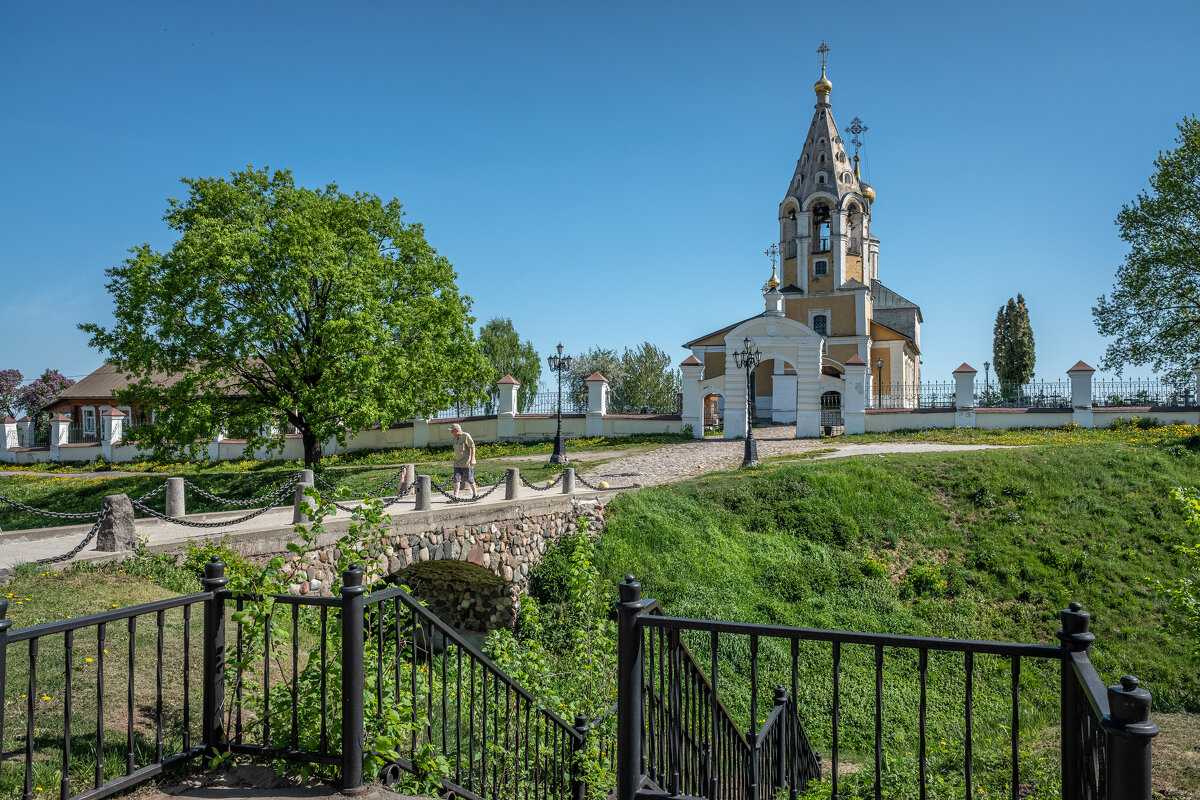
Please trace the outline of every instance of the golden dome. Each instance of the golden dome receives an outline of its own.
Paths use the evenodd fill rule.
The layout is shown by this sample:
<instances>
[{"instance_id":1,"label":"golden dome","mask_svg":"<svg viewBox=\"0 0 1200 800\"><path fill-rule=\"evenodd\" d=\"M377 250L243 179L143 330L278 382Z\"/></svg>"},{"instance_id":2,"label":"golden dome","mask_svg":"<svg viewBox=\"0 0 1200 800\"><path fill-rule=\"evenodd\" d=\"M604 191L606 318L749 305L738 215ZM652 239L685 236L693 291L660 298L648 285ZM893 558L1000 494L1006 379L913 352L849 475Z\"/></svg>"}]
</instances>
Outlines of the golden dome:
<instances>
[{"instance_id":1,"label":"golden dome","mask_svg":"<svg viewBox=\"0 0 1200 800\"><path fill-rule=\"evenodd\" d=\"M777 288L780 284L780 282L773 272L772 277L768 280L766 285L771 289Z\"/></svg>"},{"instance_id":2,"label":"golden dome","mask_svg":"<svg viewBox=\"0 0 1200 800\"><path fill-rule=\"evenodd\" d=\"M862 196L870 203L873 204L875 200L875 192L873 188L865 182L860 182Z\"/></svg>"},{"instance_id":3,"label":"golden dome","mask_svg":"<svg viewBox=\"0 0 1200 800\"><path fill-rule=\"evenodd\" d=\"M822 76L814 85L814 91L818 94L830 94L832 87L832 82L826 77L824 67L822 69Z\"/></svg>"}]
</instances>

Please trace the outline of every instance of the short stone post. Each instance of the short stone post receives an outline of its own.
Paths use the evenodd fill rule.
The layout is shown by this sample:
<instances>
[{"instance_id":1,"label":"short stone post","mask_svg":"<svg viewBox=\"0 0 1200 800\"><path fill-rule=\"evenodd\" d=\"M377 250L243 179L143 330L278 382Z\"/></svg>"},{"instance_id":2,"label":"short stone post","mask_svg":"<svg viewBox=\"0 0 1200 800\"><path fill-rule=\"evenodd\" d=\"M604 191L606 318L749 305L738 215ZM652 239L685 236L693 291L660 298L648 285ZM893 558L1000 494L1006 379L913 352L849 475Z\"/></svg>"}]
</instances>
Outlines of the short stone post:
<instances>
[{"instance_id":1,"label":"short stone post","mask_svg":"<svg viewBox=\"0 0 1200 800\"><path fill-rule=\"evenodd\" d=\"M682 423L685 427L691 424L694 438L703 439L704 435L704 420L703 399L700 395L700 389L699 384L702 378L704 368L703 363L695 355L691 355L680 364L682 384Z\"/></svg>"},{"instance_id":2,"label":"short stone post","mask_svg":"<svg viewBox=\"0 0 1200 800\"><path fill-rule=\"evenodd\" d=\"M497 434L499 441L511 440L516 438L516 431L515 418L517 410L518 391L521 384L510 375L506 375L497 382L498 397Z\"/></svg>"},{"instance_id":3,"label":"short stone post","mask_svg":"<svg viewBox=\"0 0 1200 800\"><path fill-rule=\"evenodd\" d=\"M309 469L304 469L300 471L300 476L294 494L294 503L293 524L299 524L305 522L307 518L302 509L302 505L307 499L304 494L306 489L315 487L315 479L313 470Z\"/></svg>"},{"instance_id":4,"label":"short stone post","mask_svg":"<svg viewBox=\"0 0 1200 800\"><path fill-rule=\"evenodd\" d=\"M572 494L575 490L575 469L571 467L564 468L564 471L562 481L562 494Z\"/></svg>"},{"instance_id":5,"label":"short stone post","mask_svg":"<svg viewBox=\"0 0 1200 800\"><path fill-rule=\"evenodd\" d=\"M1091 366L1080 360L1066 372L1071 382L1072 406L1072 422L1080 427L1089 428L1094 427L1092 408L1092 381L1095 370Z\"/></svg>"},{"instance_id":6,"label":"short stone post","mask_svg":"<svg viewBox=\"0 0 1200 800\"><path fill-rule=\"evenodd\" d=\"M186 514L185 487L183 477L171 477L166 480L165 501L165 512L168 517L181 518Z\"/></svg>"},{"instance_id":7,"label":"short stone post","mask_svg":"<svg viewBox=\"0 0 1200 800\"><path fill-rule=\"evenodd\" d=\"M590 437L596 437L603 436L603 419L607 410L607 396L609 385L608 381L600 372L598 370L585 379L588 389L588 403L585 424L585 436Z\"/></svg>"},{"instance_id":8,"label":"short stone post","mask_svg":"<svg viewBox=\"0 0 1200 800\"><path fill-rule=\"evenodd\" d=\"M412 487L415 481L415 464L410 463L402 466L403 475L398 486L398 493L405 493Z\"/></svg>"},{"instance_id":9,"label":"short stone post","mask_svg":"<svg viewBox=\"0 0 1200 800\"><path fill-rule=\"evenodd\" d=\"M511 500L518 499L520 484L520 473L518 468L508 468L506 472L505 482L505 500Z\"/></svg>"},{"instance_id":10,"label":"short stone post","mask_svg":"<svg viewBox=\"0 0 1200 800\"><path fill-rule=\"evenodd\" d=\"M416 479L415 511L428 511L431 507L431 478L427 475L418 475Z\"/></svg>"},{"instance_id":11,"label":"short stone post","mask_svg":"<svg viewBox=\"0 0 1200 800\"><path fill-rule=\"evenodd\" d=\"M31 447L34 446L35 428L35 421L27 415L17 420L18 444L25 443L21 446Z\"/></svg>"},{"instance_id":12,"label":"short stone post","mask_svg":"<svg viewBox=\"0 0 1200 800\"><path fill-rule=\"evenodd\" d=\"M225 602L223 591L228 582L225 572L226 565L213 555L204 566L204 576L201 581L202 591L214 593L212 597L204 602L203 631L203 670L201 738L207 755L217 755L219 745L225 744L223 722L225 675Z\"/></svg>"},{"instance_id":13,"label":"short stone post","mask_svg":"<svg viewBox=\"0 0 1200 800\"><path fill-rule=\"evenodd\" d=\"M974 428L976 421L975 415L974 382L978 371L965 362L952 372L956 384L955 403L956 407L955 420L955 425L959 427Z\"/></svg>"},{"instance_id":14,"label":"short stone post","mask_svg":"<svg viewBox=\"0 0 1200 800\"><path fill-rule=\"evenodd\" d=\"M225 438L226 432L219 429L214 434L207 447L209 461L216 462L220 460L220 441Z\"/></svg>"},{"instance_id":15,"label":"short stone post","mask_svg":"<svg viewBox=\"0 0 1200 800\"><path fill-rule=\"evenodd\" d=\"M10 416L6 416L0 422L0 450L9 450L17 448L19 444L17 421Z\"/></svg>"},{"instance_id":16,"label":"short stone post","mask_svg":"<svg viewBox=\"0 0 1200 800\"><path fill-rule=\"evenodd\" d=\"M71 419L63 414L58 414L51 418L50 423L51 430L50 437L50 446L53 460L59 460L59 448L63 445L68 444L69 436L68 430L71 423Z\"/></svg>"},{"instance_id":17,"label":"short stone post","mask_svg":"<svg viewBox=\"0 0 1200 800\"><path fill-rule=\"evenodd\" d=\"M866 407L868 384L868 364L856 353L845 362L845 389L843 401L844 434L865 434Z\"/></svg>"},{"instance_id":18,"label":"short stone post","mask_svg":"<svg viewBox=\"0 0 1200 800\"><path fill-rule=\"evenodd\" d=\"M1152 699L1149 692L1140 688L1138 679L1130 674L1121 678L1120 686L1109 686L1107 690L1110 712L1103 717L1100 724L1107 734L1106 762L1108 797L1132 800L1150 800L1152 795L1151 772L1151 741L1159 732L1157 725L1148 719Z\"/></svg>"},{"instance_id":19,"label":"short stone post","mask_svg":"<svg viewBox=\"0 0 1200 800\"><path fill-rule=\"evenodd\" d=\"M126 494L117 494L104 497L102 507L107 513L97 533L96 551L108 552L133 551L137 549L137 537L134 525L134 513L131 501Z\"/></svg>"},{"instance_id":20,"label":"short stone post","mask_svg":"<svg viewBox=\"0 0 1200 800\"><path fill-rule=\"evenodd\" d=\"M430 422L428 418L422 418L418 417L413 419L413 426L414 448L421 448L428 447L430 440Z\"/></svg>"},{"instance_id":21,"label":"short stone post","mask_svg":"<svg viewBox=\"0 0 1200 800\"><path fill-rule=\"evenodd\" d=\"M101 436L102 456L108 461L114 461L113 450L114 446L122 441L126 414L119 409L111 408L101 413Z\"/></svg>"}]
</instances>

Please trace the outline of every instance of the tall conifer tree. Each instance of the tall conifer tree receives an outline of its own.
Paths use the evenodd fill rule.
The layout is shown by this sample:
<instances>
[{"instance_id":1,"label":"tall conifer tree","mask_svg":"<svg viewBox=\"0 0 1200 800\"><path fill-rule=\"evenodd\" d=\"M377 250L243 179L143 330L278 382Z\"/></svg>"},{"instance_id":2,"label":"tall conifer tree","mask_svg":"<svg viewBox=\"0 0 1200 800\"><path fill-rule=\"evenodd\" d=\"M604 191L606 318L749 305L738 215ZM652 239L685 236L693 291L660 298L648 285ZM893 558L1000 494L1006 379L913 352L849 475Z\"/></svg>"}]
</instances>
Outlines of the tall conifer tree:
<instances>
[{"instance_id":1,"label":"tall conifer tree","mask_svg":"<svg viewBox=\"0 0 1200 800\"><path fill-rule=\"evenodd\" d=\"M1028 313L1023 296L1019 292L1016 299L1011 298L998 310L994 327L993 362L997 377L1003 387L1014 387L1029 381L1033 376L1035 364L1035 343Z\"/></svg>"}]
</instances>

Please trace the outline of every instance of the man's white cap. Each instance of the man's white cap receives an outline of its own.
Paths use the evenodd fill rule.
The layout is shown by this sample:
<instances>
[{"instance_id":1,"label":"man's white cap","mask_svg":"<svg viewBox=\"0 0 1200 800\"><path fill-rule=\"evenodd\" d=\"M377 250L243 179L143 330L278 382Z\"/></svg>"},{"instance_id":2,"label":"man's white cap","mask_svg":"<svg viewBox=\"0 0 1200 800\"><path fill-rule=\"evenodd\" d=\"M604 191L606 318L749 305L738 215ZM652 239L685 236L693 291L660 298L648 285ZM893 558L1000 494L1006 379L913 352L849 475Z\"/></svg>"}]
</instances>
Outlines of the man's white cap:
<instances>
[{"instance_id":1,"label":"man's white cap","mask_svg":"<svg viewBox=\"0 0 1200 800\"><path fill-rule=\"evenodd\" d=\"M462 430L460 424L456 423L454 423L450 425L450 430L452 431L457 430L461 431Z\"/></svg>"}]
</instances>

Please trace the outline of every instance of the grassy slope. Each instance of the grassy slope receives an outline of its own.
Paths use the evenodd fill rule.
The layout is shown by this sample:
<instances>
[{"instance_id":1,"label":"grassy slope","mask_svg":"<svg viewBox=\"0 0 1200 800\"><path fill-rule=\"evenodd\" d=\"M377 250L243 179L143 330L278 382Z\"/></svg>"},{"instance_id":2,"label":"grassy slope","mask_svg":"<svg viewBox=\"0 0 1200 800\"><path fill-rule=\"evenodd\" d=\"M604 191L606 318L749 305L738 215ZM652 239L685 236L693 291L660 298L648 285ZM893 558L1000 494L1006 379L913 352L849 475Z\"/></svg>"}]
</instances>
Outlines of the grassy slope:
<instances>
[{"instance_id":1,"label":"grassy slope","mask_svg":"<svg viewBox=\"0 0 1200 800\"><path fill-rule=\"evenodd\" d=\"M1182 563L1172 549L1184 536L1182 522L1166 495L1171 487L1200 482L1200 455L1108 438L1102 443L948 455L878 457L769 466L750 473L714 475L679 485L625 495L615 501L606 533L598 545L597 564L608 583L633 572L672 615L819 627L1054 644L1058 610L1077 599L1094 614L1094 663L1109 683L1123 673L1136 673L1155 694L1155 710L1200 710L1200 678L1186 642L1167 631L1152 580L1177 575ZM930 656L931 764L953 771L961 761L962 657ZM885 714L889 759L914 759L917 691L916 657L889 651L885 667ZM843 745L864 754L870 747L874 709L872 653L861 647L847 647L842 662ZM1034 754L1049 752L1057 715L1056 672L1049 663L1022 662L1022 727ZM1006 740L1008 661L990 657L977 659L976 754ZM801 694L812 714L809 731L828 758L828 714L831 700L829 647L816 645L800 649ZM748 649L744 641L722 641L722 673L736 714L747 711ZM764 643L760 666L764 686L790 682L790 662L784 649ZM914 596L904 584L919 557L935 565L946 585ZM766 690L760 697L760 718L770 706ZM886 575L872 564L886 562ZM1039 767L1035 758L1023 774Z\"/></svg>"}]
</instances>

